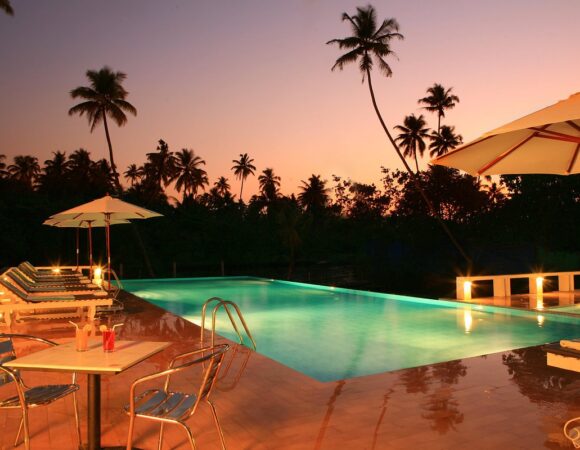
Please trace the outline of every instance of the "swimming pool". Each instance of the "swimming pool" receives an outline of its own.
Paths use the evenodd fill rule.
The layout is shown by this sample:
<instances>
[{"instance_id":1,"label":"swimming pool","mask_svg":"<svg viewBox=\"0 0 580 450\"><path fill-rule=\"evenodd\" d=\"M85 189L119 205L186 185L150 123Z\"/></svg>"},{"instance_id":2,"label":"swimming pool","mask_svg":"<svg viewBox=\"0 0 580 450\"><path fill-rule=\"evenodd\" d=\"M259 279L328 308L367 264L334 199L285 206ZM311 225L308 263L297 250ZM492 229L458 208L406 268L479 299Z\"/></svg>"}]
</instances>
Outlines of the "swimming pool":
<instances>
[{"instance_id":1,"label":"swimming pool","mask_svg":"<svg viewBox=\"0 0 580 450\"><path fill-rule=\"evenodd\" d=\"M425 299L255 278L234 277L220 278L133 280L123 281L124 289L184 318L199 324L202 304L209 298L215 296L234 301L238 304L257 343L258 352L320 381L330 381L486 354L556 341L560 339L580 337L579 322L577 318L483 306L467 306L453 302ZM218 333L235 341L237 337L223 311L216 326Z\"/></svg>"}]
</instances>

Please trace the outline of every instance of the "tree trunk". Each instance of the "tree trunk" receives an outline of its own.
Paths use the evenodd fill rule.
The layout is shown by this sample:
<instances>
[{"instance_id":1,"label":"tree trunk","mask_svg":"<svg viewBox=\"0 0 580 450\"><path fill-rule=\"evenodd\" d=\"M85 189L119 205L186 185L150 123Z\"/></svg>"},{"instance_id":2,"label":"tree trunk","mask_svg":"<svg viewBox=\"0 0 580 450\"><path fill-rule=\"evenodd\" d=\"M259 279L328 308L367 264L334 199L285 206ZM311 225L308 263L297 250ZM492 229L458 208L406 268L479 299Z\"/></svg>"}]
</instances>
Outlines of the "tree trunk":
<instances>
[{"instance_id":1,"label":"tree trunk","mask_svg":"<svg viewBox=\"0 0 580 450\"><path fill-rule=\"evenodd\" d=\"M440 132L440 128L441 128L440 124L441 120L441 114L439 111L438 116L438 135Z\"/></svg>"},{"instance_id":2,"label":"tree trunk","mask_svg":"<svg viewBox=\"0 0 580 450\"><path fill-rule=\"evenodd\" d=\"M436 212L430 200L423 189L419 178L412 170L408 164L390 133L383 119L375 99L374 91L372 85L371 74L369 69L367 69L366 73L368 80L369 89L374 109L379 120L389 140L402 162L405 168L409 174L416 188L424 200L430 212L437 220L456 248L464 258L468 264L468 268L471 268L472 262L451 232L447 226Z\"/></svg>"},{"instance_id":3,"label":"tree trunk","mask_svg":"<svg viewBox=\"0 0 580 450\"><path fill-rule=\"evenodd\" d=\"M243 202L242 196L244 180L244 179L243 175L241 178L241 182L240 197L240 202Z\"/></svg>"},{"instance_id":4,"label":"tree trunk","mask_svg":"<svg viewBox=\"0 0 580 450\"><path fill-rule=\"evenodd\" d=\"M417 154L417 150L415 147L414 152L414 157L416 165L416 173L417 175L419 174L418 161Z\"/></svg>"},{"instance_id":5,"label":"tree trunk","mask_svg":"<svg viewBox=\"0 0 580 450\"><path fill-rule=\"evenodd\" d=\"M122 188L120 182L119 177L116 166L114 162L113 151L109 132L107 120L105 111L103 109L102 112L103 120L106 136L109 152L109 157L112 171L114 176L116 189L117 189L117 194L122 194Z\"/></svg>"}]
</instances>

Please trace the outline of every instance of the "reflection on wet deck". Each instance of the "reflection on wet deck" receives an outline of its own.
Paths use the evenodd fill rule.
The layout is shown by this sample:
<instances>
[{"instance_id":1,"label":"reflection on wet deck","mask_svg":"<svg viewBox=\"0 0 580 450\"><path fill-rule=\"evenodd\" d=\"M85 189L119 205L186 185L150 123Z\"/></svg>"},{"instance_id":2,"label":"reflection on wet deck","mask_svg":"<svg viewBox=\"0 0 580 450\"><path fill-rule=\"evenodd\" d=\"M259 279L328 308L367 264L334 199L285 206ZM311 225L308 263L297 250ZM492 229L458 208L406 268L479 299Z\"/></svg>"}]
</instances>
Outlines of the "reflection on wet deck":
<instances>
[{"instance_id":1,"label":"reflection on wet deck","mask_svg":"<svg viewBox=\"0 0 580 450\"><path fill-rule=\"evenodd\" d=\"M244 347L234 347L225 363L214 399L229 449L415 449L419 448L440 449L572 449L562 433L562 427L567 419L580 415L580 374L546 366L546 354L539 346L333 382L321 383ZM125 295L127 310L114 321L125 322L120 338L174 341L169 349L117 376L103 377L103 445L124 445L129 423L121 408L127 401L129 383L139 376L165 368L172 355L199 345L199 327L133 296ZM67 399L49 407L31 411L32 449L75 448L72 402ZM16 324L11 331L28 333L62 341L72 338L72 328L63 320ZM200 449L219 449L219 441L209 410L201 410L190 423ZM17 431L20 417L17 411L0 411L0 448L10 448ZM158 427L142 421L136 425L134 445L141 448L156 448ZM166 427L165 448L188 448L182 430ZM31 384L64 381L68 375L26 373L25 378ZM86 411L86 380L81 375L81 411ZM193 380L175 379L185 386Z\"/></svg>"},{"instance_id":2,"label":"reflection on wet deck","mask_svg":"<svg viewBox=\"0 0 580 450\"><path fill-rule=\"evenodd\" d=\"M518 294L502 297L493 297L473 298L468 301L461 301L462 303L487 305L541 311L545 311L569 314L580 314L580 291L575 291L562 292L558 291L546 292L539 294Z\"/></svg>"}]
</instances>

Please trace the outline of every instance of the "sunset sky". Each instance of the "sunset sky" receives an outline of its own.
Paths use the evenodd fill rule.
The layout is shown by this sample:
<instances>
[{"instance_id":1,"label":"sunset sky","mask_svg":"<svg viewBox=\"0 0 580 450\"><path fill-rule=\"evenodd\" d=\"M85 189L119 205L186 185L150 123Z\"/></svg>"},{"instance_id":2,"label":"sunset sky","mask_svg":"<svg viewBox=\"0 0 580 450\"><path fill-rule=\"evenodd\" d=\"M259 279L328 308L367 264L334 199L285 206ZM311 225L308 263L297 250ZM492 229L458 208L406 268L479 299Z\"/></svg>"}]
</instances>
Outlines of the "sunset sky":
<instances>
[{"instance_id":1,"label":"sunset sky","mask_svg":"<svg viewBox=\"0 0 580 450\"><path fill-rule=\"evenodd\" d=\"M341 51L324 43L330 39L348 36L351 28L340 20L341 12L353 13L364 2L340 0L204 0L102 0L12 0L15 16L0 15L0 152L9 158L23 153L37 156L42 164L56 149L69 153L83 146L96 160L108 156L104 132L100 126L91 135L86 119L66 114L74 102L69 95L70 89L87 84L85 71L106 65L127 74L128 99L139 111L124 128L111 127L112 140L120 172L131 163L143 164L145 153L155 150L158 138L166 140L173 151L190 147L205 160L211 185L221 175L228 177L235 194L240 187L231 170L232 160L247 151L260 171L269 166L282 178L282 193L291 193L314 172L329 180L333 174L361 182L377 182L381 166L401 168L373 112L367 88L354 64L342 72L329 70ZM461 0L420 1L396 0L373 2L379 18L395 17L406 40L392 43L399 59L390 59L393 78L374 77L378 101L390 128L402 122L405 115L421 112L416 102L435 81L453 89L462 102L444 119L469 141L490 129L580 91L580 60L578 56L580 4L577 0L521 0L476 2ZM257 176L246 181L244 199L257 190ZM436 126L436 117L425 113L431 126Z\"/></svg>"}]
</instances>

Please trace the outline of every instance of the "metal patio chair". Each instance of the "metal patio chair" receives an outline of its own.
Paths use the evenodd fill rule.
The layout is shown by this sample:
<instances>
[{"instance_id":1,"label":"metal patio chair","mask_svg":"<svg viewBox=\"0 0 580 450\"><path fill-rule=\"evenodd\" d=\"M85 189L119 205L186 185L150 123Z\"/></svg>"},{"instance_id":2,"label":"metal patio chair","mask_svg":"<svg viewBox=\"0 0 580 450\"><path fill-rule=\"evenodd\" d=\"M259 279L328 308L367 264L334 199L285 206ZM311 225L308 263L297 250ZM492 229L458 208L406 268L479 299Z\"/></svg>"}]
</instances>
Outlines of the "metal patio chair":
<instances>
[{"instance_id":1,"label":"metal patio chair","mask_svg":"<svg viewBox=\"0 0 580 450\"><path fill-rule=\"evenodd\" d=\"M194 351L181 354L172 359L168 369L163 371L142 377L133 382L130 391L130 403L124 408L130 417L127 445L127 449L132 449L132 438L135 419L140 418L156 421L161 423L158 445L158 450L162 448L164 425L169 423L178 425L184 429L187 434L192 449L196 449L195 441L192 433L185 421L195 414L200 403L204 402L210 407L215 424L218 431L222 450L226 449L223 433L217 415L215 407L209 398L215 383L225 353L230 347L226 344L222 344L212 347L207 347ZM170 387L172 375L195 367L201 365L203 369L201 385L197 391L188 393L171 391ZM136 389L140 384L158 378L166 378L163 388L147 390L136 396ZM177 365L178 361L201 354L194 360Z\"/></svg>"},{"instance_id":2,"label":"metal patio chair","mask_svg":"<svg viewBox=\"0 0 580 450\"><path fill-rule=\"evenodd\" d=\"M26 450L30 450L30 439L28 417L28 409L45 406L69 395L73 394L74 412L78 442L80 447L81 441L80 427L76 391L80 388L76 383L76 373L72 375L72 384L52 385L43 385L31 387L27 386L22 379L18 370L11 369L2 365L7 362L16 359L16 354L13 343L13 339L20 339L42 343L51 346L59 345L54 342L41 338L29 335L0 333L0 387L13 382L16 390L16 395L0 401L0 409L22 409L22 417L14 445L17 446L21 432L24 428L24 442Z\"/></svg>"}]
</instances>

